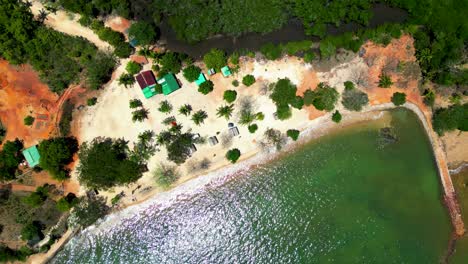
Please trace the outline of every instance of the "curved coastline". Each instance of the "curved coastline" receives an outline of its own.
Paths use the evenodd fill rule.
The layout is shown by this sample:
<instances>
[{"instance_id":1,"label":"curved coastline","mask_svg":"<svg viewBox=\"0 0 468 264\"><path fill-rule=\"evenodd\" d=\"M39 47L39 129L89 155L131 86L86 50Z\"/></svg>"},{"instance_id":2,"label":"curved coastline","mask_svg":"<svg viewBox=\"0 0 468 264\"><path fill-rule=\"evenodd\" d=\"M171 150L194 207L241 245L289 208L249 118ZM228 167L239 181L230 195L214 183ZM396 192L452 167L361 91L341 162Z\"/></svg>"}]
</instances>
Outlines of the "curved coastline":
<instances>
[{"instance_id":1,"label":"curved coastline","mask_svg":"<svg viewBox=\"0 0 468 264\"><path fill-rule=\"evenodd\" d=\"M206 174L196 175L184 182L165 192L153 192L148 198L137 203L128 205L120 210L107 215L96 224L85 229L80 232L105 232L106 228L102 225L125 220L129 216L137 213L144 214L146 210L157 208L161 209L169 206L175 202L186 199L201 192L208 187L215 187L238 175L246 173L254 167L269 162L290 151L310 141L323 136L332 131L369 120L381 118L385 111L396 108L391 102L369 106L362 112L349 112L339 125L332 122L328 114L311 121L307 127L301 131L300 139L296 142L289 142L282 151L276 152L261 153L258 149L244 156L243 160L234 165L217 168ZM431 144L440 179L444 192L444 203L449 211L455 237L462 236L465 231L454 189L450 176L442 146L430 123L430 113L423 112L416 104L406 102L402 107L410 110L417 115L425 130ZM31 263L47 263L65 246L67 242L71 243L78 238L73 236L76 232L69 232L53 247L54 251L39 259L34 259Z\"/></svg>"}]
</instances>

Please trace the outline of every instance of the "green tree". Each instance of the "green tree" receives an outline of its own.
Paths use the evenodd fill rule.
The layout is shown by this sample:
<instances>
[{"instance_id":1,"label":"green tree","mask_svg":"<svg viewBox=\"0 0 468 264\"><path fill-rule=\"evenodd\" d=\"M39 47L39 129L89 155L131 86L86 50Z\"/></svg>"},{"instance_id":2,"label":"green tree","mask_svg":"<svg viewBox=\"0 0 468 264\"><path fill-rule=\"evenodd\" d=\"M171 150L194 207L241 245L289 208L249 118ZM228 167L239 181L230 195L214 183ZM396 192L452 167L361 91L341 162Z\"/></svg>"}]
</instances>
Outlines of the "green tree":
<instances>
[{"instance_id":1,"label":"green tree","mask_svg":"<svg viewBox=\"0 0 468 264\"><path fill-rule=\"evenodd\" d=\"M320 42L320 48L319 46L320 52L320 54L322 58L329 58L334 55L335 55L336 51L336 47L335 46L331 41L327 40L324 40Z\"/></svg>"},{"instance_id":2,"label":"green tree","mask_svg":"<svg viewBox=\"0 0 468 264\"><path fill-rule=\"evenodd\" d=\"M133 61L129 61L126 66L125 68L127 72L131 75L134 75L138 73L142 70L142 68L141 64L138 63Z\"/></svg>"},{"instance_id":3,"label":"green tree","mask_svg":"<svg viewBox=\"0 0 468 264\"><path fill-rule=\"evenodd\" d=\"M338 123L342 120L342 116L341 114L337 109L333 114L332 117L332 121L336 122L334 123Z\"/></svg>"},{"instance_id":4,"label":"green tree","mask_svg":"<svg viewBox=\"0 0 468 264\"><path fill-rule=\"evenodd\" d=\"M15 173L17 170L19 165L24 159L21 151L23 148L23 144L18 138L13 141L6 141L3 145L0 151L0 180L3 181L7 180L11 180L15 178Z\"/></svg>"},{"instance_id":5,"label":"green tree","mask_svg":"<svg viewBox=\"0 0 468 264\"><path fill-rule=\"evenodd\" d=\"M243 77L242 82L244 85L248 87L255 83L255 77L252 75L249 74Z\"/></svg>"},{"instance_id":6,"label":"green tree","mask_svg":"<svg viewBox=\"0 0 468 264\"><path fill-rule=\"evenodd\" d=\"M355 87L354 83L350 81L346 81L345 83L344 81L345 91L354 90L355 88Z\"/></svg>"},{"instance_id":7,"label":"green tree","mask_svg":"<svg viewBox=\"0 0 468 264\"><path fill-rule=\"evenodd\" d=\"M342 103L345 108L352 111L361 111L363 107L369 103L368 95L365 93L357 89L352 88L354 89L345 89L344 93L343 94Z\"/></svg>"},{"instance_id":8,"label":"green tree","mask_svg":"<svg viewBox=\"0 0 468 264\"><path fill-rule=\"evenodd\" d=\"M232 150L227 151L226 155L226 159L230 161L232 163L236 163L239 158L240 158L241 154L240 150L236 148L234 149L230 149Z\"/></svg>"},{"instance_id":9,"label":"green tree","mask_svg":"<svg viewBox=\"0 0 468 264\"><path fill-rule=\"evenodd\" d=\"M165 100L161 102L159 107L158 110L159 111L162 113L170 113L172 111L173 107L170 103L169 101Z\"/></svg>"},{"instance_id":10,"label":"green tree","mask_svg":"<svg viewBox=\"0 0 468 264\"><path fill-rule=\"evenodd\" d=\"M160 73L165 73L161 75L165 75L166 72L167 73L172 73L176 74L180 72L182 65L181 59L179 54L174 52L165 52L161 57L159 61L162 67L161 71L157 75L160 76Z\"/></svg>"},{"instance_id":11,"label":"green tree","mask_svg":"<svg viewBox=\"0 0 468 264\"><path fill-rule=\"evenodd\" d=\"M193 82L198 79L199 76L201 72L201 69L198 67L194 65L190 65L183 70L183 74L184 76L189 82Z\"/></svg>"},{"instance_id":12,"label":"green tree","mask_svg":"<svg viewBox=\"0 0 468 264\"><path fill-rule=\"evenodd\" d=\"M42 230L41 224L37 221L32 221L23 226L23 228L21 230L21 239L24 240L39 240L43 239L44 236L41 230Z\"/></svg>"},{"instance_id":13,"label":"green tree","mask_svg":"<svg viewBox=\"0 0 468 264\"><path fill-rule=\"evenodd\" d=\"M142 172L140 165L136 162L129 159L130 152L126 141L119 139L115 140L110 138L98 137L89 142L83 143L80 148L79 155L80 163L77 168L79 181L88 188L103 189L107 189L119 185L131 183L141 178Z\"/></svg>"},{"instance_id":14,"label":"green tree","mask_svg":"<svg viewBox=\"0 0 468 264\"><path fill-rule=\"evenodd\" d=\"M106 204L106 202L104 198L100 196L94 196L96 197L81 199L81 201L75 205L71 218L75 219L77 225L79 225L85 228L93 224L100 218L107 214L109 208Z\"/></svg>"},{"instance_id":15,"label":"green tree","mask_svg":"<svg viewBox=\"0 0 468 264\"><path fill-rule=\"evenodd\" d=\"M40 167L49 172L53 178L59 180L65 180L68 176L68 170L63 167L72 162L74 153L78 150L78 141L74 138L68 138L60 137L58 138L53 138L41 141L38 146L38 150L41 156L39 163Z\"/></svg>"},{"instance_id":16,"label":"green tree","mask_svg":"<svg viewBox=\"0 0 468 264\"><path fill-rule=\"evenodd\" d=\"M67 212L79 202L79 200L76 196L76 195L72 193L68 193L67 196L65 196L59 199L57 202L56 206L59 211L63 212Z\"/></svg>"},{"instance_id":17,"label":"green tree","mask_svg":"<svg viewBox=\"0 0 468 264\"><path fill-rule=\"evenodd\" d=\"M287 136L291 138L293 141L297 141L298 137L299 139L300 131L298 130L292 129L288 129L290 130L287 130Z\"/></svg>"},{"instance_id":18,"label":"green tree","mask_svg":"<svg viewBox=\"0 0 468 264\"><path fill-rule=\"evenodd\" d=\"M227 64L227 60L225 54L225 52L219 49L214 48L204 55L203 60L207 68L210 69L212 68L218 71Z\"/></svg>"},{"instance_id":19,"label":"green tree","mask_svg":"<svg viewBox=\"0 0 468 264\"><path fill-rule=\"evenodd\" d=\"M263 45L260 49L261 53L269 60L275 60L281 57L282 53L282 50L280 46L275 45L271 43L270 43Z\"/></svg>"},{"instance_id":20,"label":"green tree","mask_svg":"<svg viewBox=\"0 0 468 264\"><path fill-rule=\"evenodd\" d=\"M176 181L177 181L180 176L175 167L166 165L164 164L160 164L156 169L153 174L157 184L163 187L167 187L169 186Z\"/></svg>"},{"instance_id":21,"label":"green tree","mask_svg":"<svg viewBox=\"0 0 468 264\"><path fill-rule=\"evenodd\" d=\"M228 103L231 103L235 101L237 97L237 92L233 90L226 90L223 95L223 99Z\"/></svg>"},{"instance_id":22,"label":"green tree","mask_svg":"<svg viewBox=\"0 0 468 264\"><path fill-rule=\"evenodd\" d=\"M120 85L124 85L125 88L127 88L135 83L135 78L130 74L124 73L122 74L121 74L118 80L119 84Z\"/></svg>"},{"instance_id":23,"label":"green tree","mask_svg":"<svg viewBox=\"0 0 468 264\"><path fill-rule=\"evenodd\" d=\"M200 124L204 123L204 121L208 116L206 112L202 110L200 110L196 112L192 115L192 120L196 125L200 125Z\"/></svg>"},{"instance_id":24,"label":"green tree","mask_svg":"<svg viewBox=\"0 0 468 264\"><path fill-rule=\"evenodd\" d=\"M391 100L394 104L396 106L398 106L403 105L406 101L406 94L404 93L395 92L392 97Z\"/></svg>"},{"instance_id":25,"label":"green tree","mask_svg":"<svg viewBox=\"0 0 468 264\"><path fill-rule=\"evenodd\" d=\"M304 58L303 56L304 61L308 63L312 62L315 58L316 57L315 53L311 51L308 51L304 53Z\"/></svg>"},{"instance_id":26,"label":"green tree","mask_svg":"<svg viewBox=\"0 0 468 264\"><path fill-rule=\"evenodd\" d=\"M88 106L92 106L96 104L97 102L97 98L95 97L91 97L93 98L88 98L87 100L87 104Z\"/></svg>"},{"instance_id":27,"label":"green tree","mask_svg":"<svg viewBox=\"0 0 468 264\"><path fill-rule=\"evenodd\" d=\"M390 76L385 74L386 73L382 73L379 77L379 79L378 86L382 88L388 88L392 86L393 84L393 83Z\"/></svg>"},{"instance_id":28,"label":"green tree","mask_svg":"<svg viewBox=\"0 0 468 264\"><path fill-rule=\"evenodd\" d=\"M205 95L213 91L214 87L213 81L207 80L200 85L198 89L199 92Z\"/></svg>"},{"instance_id":29,"label":"green tree","mask_svg":"<svg viewBox=\"0 0 468 264\"><path fill-rule=\"evenodd\" d=\"M132 121L135 122L141 122L146 119L148 118L149 111L146 109L143 108L136 110L132 112Z\"/></svg>"},{"instance_id":30,"label":"green tree","mask_svg":"<svg viewBox=\"0 0 468 264\"><path fill-rule=\"evenodd\" d=\"M256 124L252 124L248 126L248 128L249 132L253 134L254 133L258 130L258 125Z\"/></svg>"},{"instance_id":31,"label":"green tree","mask_svg":"<svg viewBox=\"0 0 468 264\"><path fill-rule=\"evenodd\" d=\"M29 126L30 126L34 123L35 119L35 118L29 115L25 117L24 120L24 125Z\"/></svg>"},{"instance_id":32,"label":"green tree","mask_svg":"<svg viewBox=\"0 0 468 264\"><path fill-rule=\"evenodd\" d=\"M308 90L304 93L304 105L313 105L318 110L332 111L335 107L335 105L338 99L339 95L335 88L329 86L323 83L319 83L318 87L314 91Z\"/></svg>"},{"instance_id":33,"label":"green tree","mask_svg":"<svg viewBox=\"0 0 468 264\"><path fill-rule=\"evenodd\" d=\"M134 23L133 22L129 29L129 38L131 39L135 39L137 40L137 44L143 46L149 45L155 43L158 37L158 31L156 26L147 22L143 21L138 21Z\"/></svg>"},{"instance_id":34,"label":"green tree","mask_svg":"<svg viewBox=\"0 0 468 264\"><path fill-rule=\"evenodd\" d=\"M182 106L179 109L179 113L185 116L189 116L191 114L192 110L192 106L188 104L186 104Z\"/></svg>"},{"instance_id":35,"label":"green tree","mask_svg":"<svg viewBox=\"0 0 468 264\"><path fill-rule=\"evenodd\" d=\"M141 100L137 99L133 99L129 101L129 107L132 109L136 108L141 107L143 106L143 102L142 104Z\"/></svg>"},{"instance_id":36,"label":"green tree","mask_svg":"<svg viewBox=\"0 0 468 264\"><path fill-rule=\"evenodd\" d=\"M240 113L239 124L244 125L250 125L256 119L256 115L250 110L244 110L246 109L242 110L241 111Z\"/></svg>"},{"instance_id":37,"label":"green tree","mask_svg":"<svg viewBox=\"0 0 468 264\"><path fill-rule=\"evenodd\" d=\"M234 87L238 87L239 85L239 81L238 80L234 80L233 79L232 84Z\"/></svg>"},{"instance_id":38,"label":"green tree","mask_svg":"<svg viewBox=\"0 0 468 264\"><path fill-rule=\"evenodd\" d=\"M99 89L102 84L109 81L116 63L115 59L113 56L106 54L100 54L96 56L94 60L87 63L87 83L89 87L94 90Z\"/></svg>"},{"instance_id":39,"label":"green tree","mask_svg":"<svg viewBox=\"0 0 468 264\"><path fill-rule=\"evenodd\" d=\"M234 106L231 104L232 105L227 105L219 107L217 110L217 116L220 117L225 117L228 121L230 117L231 117L234 110Z\"/></svg>"},{"instance_id":40,"label":"green tree","mask_svg":"<svg viewBox=\"0 0 468 264\"><path fill-rule=\"evenodd\" d=\"M229 62L233 64L234 65L238 65L239 63L240 54L237 52L233 52L229 57Z\"/></svg>"},{"instance_id":41,"label":"green tree","mask_svg":"<svg viewBox=\"0 0 468 264\"><path fill-rule=\"evenodd\" d=\"M464 105L458 104L452 105L447 108L440 108L433 112L432 121L434 129L439 135L443 135L447 131L452 131L456 129L463 131L468 131L468 103L462 104Z\"/></svg>"}]
</instances>

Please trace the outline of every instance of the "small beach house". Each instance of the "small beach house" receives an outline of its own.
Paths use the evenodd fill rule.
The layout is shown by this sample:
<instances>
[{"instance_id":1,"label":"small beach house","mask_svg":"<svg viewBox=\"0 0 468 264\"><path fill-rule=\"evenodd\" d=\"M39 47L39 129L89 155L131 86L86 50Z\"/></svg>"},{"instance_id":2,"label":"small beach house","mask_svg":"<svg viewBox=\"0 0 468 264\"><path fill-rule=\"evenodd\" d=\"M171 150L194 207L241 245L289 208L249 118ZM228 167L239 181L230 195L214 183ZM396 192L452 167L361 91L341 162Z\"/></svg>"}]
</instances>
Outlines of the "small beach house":
<instances>
[{"instance_id":1,"label":"small beach house","mask_svg":"<svg viewBox=\"0 0 468 264\"><path fill-rule=\"evenodd\" d=\"M157 83L161 85L162 86L162 90L164 95L168 95L173 92L179 89L181 87L180 86L177 80L174 75L175 74L169 73L163 77L157 80Z\"/></svg>"},{"instance_id":2,"label":"small beach house","mask_svg":"<svg viewBox=\"0 0 468 264\"><path fill-rule=\"evenodd\" d=\"M40 155L36 145L23 150L22 153L26 160L26 163L27 161L29 167L32 168L38 165L40 160Z\"/></svg>"},{"instance_id":3,"label":"small beach house","mask_svg":"<svg viewBox=\"0 0 468 264\"><path fill-rule=\"evenodd\" d=\"M224 77L227 77L231 75L232 74L230 68L227 66L225 66L221 68L221 71Z\"/></svg>"},{"instance_id":4,"label":"small beach house","mask_svg":"<svg viewBox=\"0 0 468 264\"><path fill-rule=\"evenodd\" d=\"M144 95L147 99L157 94L155 87L156 87L156 80L152 72L152 71L149 70L147 71L142 72L136 76L136 79Z\"/></svg>"},{"instance_id":5,"label":"small beach house","mask_svg":"<svg viewBox=\"0 0 468 264\"><path fill-rule=\"evenodd\" d=\"M210 68L212 69L209 69L207 73L208 73L209 76L214 75L216 72L214 68Z\"/></svg>"}]
</instances>

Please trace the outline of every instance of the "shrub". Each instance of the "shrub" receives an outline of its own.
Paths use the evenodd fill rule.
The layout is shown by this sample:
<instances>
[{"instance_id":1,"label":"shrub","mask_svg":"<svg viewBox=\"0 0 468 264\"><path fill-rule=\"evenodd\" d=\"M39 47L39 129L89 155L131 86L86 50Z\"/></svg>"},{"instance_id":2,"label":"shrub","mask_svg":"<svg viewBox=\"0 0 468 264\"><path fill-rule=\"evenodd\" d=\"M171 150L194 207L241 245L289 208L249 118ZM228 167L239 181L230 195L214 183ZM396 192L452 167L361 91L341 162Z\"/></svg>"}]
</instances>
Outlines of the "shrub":
<instances>
[{"instance_id":1,"label":"shrub","mask_svg":"<svg viewBox=\"0 0 468 264\"><path fill-rule=\"evenodd\" d=\"M240 158L241 152L236 148L237 149L232 149L227 152L226 155L226 159L230 161L232 163L236 163L239 158Z\"/></svg>"},{"instance_id":2,"label":"shrub","mask_svg":"<svg viewBox=\"0 0 468 264\"><path fill-rule=\"evenodd\" d=\"M327 39L320 41L320 48L319 46L320 52L320 54L322 58L328 58L332 56L336 53L336 49L335 45L329 40Z\"/></svg>"},{"instance_id":3,"label":"shrub","mask_svg":"<svg viewBox=\"0 0 468 264\"><path fill-rule=\"evenodd\" d=\"M435 92L433 90L429 89L428 89L424 91L423 96L423 102L427 105L432 107L434 105L435 101Z\"/></svg>"},{"instance_id":4,"label":"shrub","mask_svg":"<svg viewBox=\"0 0 468 264\"><path fill-rule=\"evenodd\" d=\"M76 205L72 213L72 217L76 219L76 224L80 225L84 228L93 224L100 218L107 213L109 209L106 204L105 198L98 196L91 198L86 198Z\"/></svg>"},{"instance_id":5,"label":"shrub","mask_svg":"<svg viewBox=\"0 0 468 264\"><path fill-rule=\"evenodd\" d=\"M124 42L121 43L114 47L114 55L120 58L127 58L131 55L134 50L128 43Z\"/></svg>"},{"instance_id":6,"label":"shrub","mask_svg":"<svg viewBox=\"0 0 468 264\"><path fill-rule=\"evenodd\" d=\"M346 81L345 83L344 81L345 91L347 91L355 89L355 87L354 83L350 81Z\"/></svg>"},{"instance_id":7,"label":"shrub","mask_svg":"<svg viewBox=\"0 0 468 264\"><path fill-rule=\"evenodd\" d=\"M161 64L162 68L160 72L158 72L158 76L161 77L170 72L176 74L180 72L182 65L181 59L181 55L177 53L173 52L165 52L161 57L159 61L160 65Z\"/></svg>"},{"instance_id":8,"label":"shrub","mask_svg":"<svg viewBox=\"0 0 468 264\"><path fill-rule=\"evenodd\" d=\"M192 106L188 104L186 104L184 105L179 108L179 113L186 116L189 116L192 111Z\"/></svg>"},{"instance_id":9,"label":"shrub","mask_svg":"<svg viewBox=\"0 0 468 264\"><path fill-rule=\"evenodd\" d=\"M298 52L305 51L311 48L312 42L313 41L308 40L304 40L302 41L291 41L284 45L281 45L282 50L291 56L297 54Z\"/></svg>"},{"instance_id":10,"label":"shrub","mask_svg":"<svg viewBox=\"0 0 468 264\"><path fill-rule=\"evenodd\" d=\"M157 184L163 187L167 187L169 186L176 181L180 176L174 166L170 166L162 164L160 164L156 169L153 174Z\"/></svg>"},{"instance_id":11,"label":"shrub","mask_svg":"<svg viewBox=\"0 0 468 264\"><path fill-rule=\"evenodd\" d=\"M234 80L233 79L232 84L234 87L238 87L239 85L239 81L238 80Z\"/></svg>"},{"instance_id":12,"label":"shrub","mask_svg":"<svg viewBox=\"0 0 468 264\"><path fill-rule=\"evenodd\" d=\"M205 95L213 91L214 87L213 81L207 80L200 85L198 89L199 92Z\"/></svg>"},{"instance_id":13,"label":"shrub","mask_svg":"<svg viewBox=\"0 0 468 264\"><path fill-rule=\"evenodd\" d=\"M263 119L264 121L264 114L262 112L258 112L258 114L257 112L255 116L256 120L262 121Z\"/></svg>"},{"instance_id":14,"label":"shrub","mask_svg":"<svg viewBox=\"0 0 468 264\"><path fill-rule=\"evenodd\" d=\"M342 116L338 110L337 110L333 113L332 118L332 119L335 123L339 123L342 119Z\"/></svg>"},{"instance_id":15,"label":"shrub","mask_svg":"<svg viewBox=\"0 0 468 264\"><path fill-rule=\"evenodd\" d=\"M23 148L23 143L18 138L13 141L6 141L3 145L0 151L0 181L10 180L14 179L17 170L19 165L24 159L21 151Z\"/></svg>"},{"instance_id":16,"label":"shrub","mask_svg":"<svg viewBox=\"0 0 468 264\"><path fill-rule=\"evenodd\" d=\"M165 100L161 102L159 107L158 110L159 111L163 113L167 113L171 112L173 108L169 101Z\"/></svg>"},{"instance_id":17,"label":"shrub","mask_svg":"<svg viewBox=\"0 0 468 264\"><path fill-rule=\"evenodd\" d=\"M138 73L142 70L142 66L138 63L133 61L129 61L126 66L126 70L129 74L134 75Z\"/></svg>"},{"instance_id":18,"label":"shrub","mask_svg":"<svg viewBox=\"0 0 468 264\"><path fill-rule=\"evenodd\" d=\"M295 108L300 110L300 108L301 110L304 104L304 101L302 97L298 96L296 96L294 100L290 103L291 106Z\"/></svg>"},{"instance_id":19,"label":"shrub","mask_svg":"<svg viewBox=\"0 0 468 264\"><path fill-rule=\"evenodd\" d=\"M288 131L287 129L287 136L291 138L292 140L296 141L298 138L300 134L300 131L298 130L293 129L289 129Z\"/></svg>"},{"instance_id":20,"label":"shrub","mask_svg":"<svg viewBox=\"0 0 468 264\"><path fill-rule=\"evenodd\" d=\"M280 46L277 46L271 43L270 43L263 45L260 49L261 53L268 59L271 60L275 60L281 57L282 53L282 50Z\"/></svg>"},{"instance_id":21,"label":"shrub","mask_svg":"<svg viewBox=\"0 0 468 264\"><path fill-rule=\"evenodd\" d=\"M244 76L242 80L242 83L246 86L248 87L255 83L255 78L254 76L249 74L249 75Z\"/></svg>"},{"instance_id":22,"label":"shrub","mask_svg":"<svg viewBox=\"0 0 468 264\"><path fill-rule=\"evenodd\" d=\"M353 90L346 90L343 94L343 96L342 103L345 108L352 111L361 111L364 106L368 104L369 100L367 94L359 90L355 89Z\"/></svg>"},{"instance_id":23,"label":"shrub","mask_svg":"<svg viewBox=\"0 0 468 264\"><path fill-rule=\"evenodd\" d=\"M406 101L406 94L404 93L395 92L392 97L391 100L394 104L396 106L398 106L403 105Z\"/></svg>"},{"instance_id":24,"label":"shrub","mask_svg":"<svg viewBox=\"0 0 468 264\"><path fill-rule=\"evenodd\" d=\"M187 81L192 82L193 82L198 79L199 76L201 72L201 69L198 67L194 65L191 65L187 67L183 70L183 75L186 79Z\"/></svg>"},{"instance_id":25,"label":"shrub","mask_svg":"<svg viewBox=\"0 0 468 264\"><path fill-rule=\"evenodd\" d=\"M142 100L137 99L133 99L129 101L129 107L132 109L140 107L144 106L143 105L141 101Z\"/></svg>"},{"instance_id":26,"label":"shrub","mask_svg":"<svg viewBox=\"0 0 468 264\"><path fill-rule=\"evenodd\" d=\"M77 204L79 200L78 199L73 193L69 193L67 196L60 198L57 202L56 206L58 210L62 212L66 212L70 210L71 208Z\"/></svg>"},{"instance_id":27,"label":"shrub","mask_svg":"<svg viewBox=\"0 0 468 264\"><path fill-rule=\"evenodd\" d=\"M237 92L233 90L226 90L223 95L223 98L226 102L231 103L235 101L237 97Z\"/></svg>"},{"instance_id":28,"label":"shrub","mask_svg":"<svg viewBox=\"0 0 468 264\"><path fill-rule=\"evenodd\" d=\"M276 116L279 120L285 120L289 119L292 115L292 113L291 108L287 105L281 105L277 106L277 111L275 112Z\"/></svg>"},{"instance_id":29,"label":"shrub","mask_svg":"<svg viewBox=\"0 0 468 264\"><path fill-rule=\"evenodd\" d=\"M252 124L248 126L248 129L250 133L255 133L257 131L258 127L258 125L256 124Z\"/></svg>"},{"instance_id":30,"label":"shrub","mask_svg":"<svg viewBox=\"0 0 468 264\"><path fill-rule=\"evenodd\" d=\"M41 230L41 225L39 222L35 221L25 224L21 230L21 239L24 240L41 240L44 236Z\"/></svg>"},{"instance_id":31,"label":"shrub","mask_svg":"<svg viewBox=\"0 0 468 264\"><path fill-rule=\"evenodd\" d=\"M216 71L220 71L221 68L226 65L227 61L225 56L225 52L219 49L214 48L204 55L203 60L207 68L210 69L212 68L216 70Z\"/></svg>"},{"instance_id":32,"label":"shrub","mask_svg":"<svg viewBox=\"0 0 468 264\"><path fill-rule=\"evenodd\" d=\"M308 106L312 104L316 109L321 110L330 111L334 109L339 95L335 88L328 86L323 83L319 83L318 87L314 91L308 90L304 93L304 104Z\"/></svg>"},{"instance_id":33,"label":"shrub","mask_svg":"<svg viewBox=\"0 0 468 264\"><path fill-rule=\"evenodd\" d=\"M30 126L34 123L35 119L35 118L29 115L25 117L24 120L24 125L29 126Z\"/></svg>"},{"instance_id":34,"label":"shrub","mask_svg":"<svg viewBox=\"0 0 468 264\"><path fill-rule=\"evenodd\" d=\"M96 104L97 102L97 98L95 97L91 97L93 98L88 98L87 100L87 104L88 106L92 106Z\"/></svg>"},{"instance_id":35,"label":"shrub","mask_svg":"<svg viewBox=\"0 0 468 264\"><path fill-rule=\"evenodd\" d=\"M393 83L390 76L389 76L384 73L382 73L379 77L379 79L378 86L382 88L389 88Z\"/></svg>"}]
</instances>

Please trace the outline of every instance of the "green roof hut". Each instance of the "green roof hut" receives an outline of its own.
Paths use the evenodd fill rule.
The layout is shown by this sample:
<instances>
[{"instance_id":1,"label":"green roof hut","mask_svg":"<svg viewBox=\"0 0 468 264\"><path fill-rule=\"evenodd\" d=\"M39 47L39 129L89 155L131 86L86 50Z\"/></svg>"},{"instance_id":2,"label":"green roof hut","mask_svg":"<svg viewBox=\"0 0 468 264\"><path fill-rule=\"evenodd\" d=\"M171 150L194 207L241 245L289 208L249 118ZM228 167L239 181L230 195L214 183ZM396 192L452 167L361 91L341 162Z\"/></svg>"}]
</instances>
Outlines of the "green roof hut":
<instances>
[{"instance_id":1,"label":"green roof hut","mask_svg":"<svg viewBox=\"0 0 468 264\"><path fill-rule=\"evenodd\" d=\"M221 71L224 77L227 77L231 75L232 74L230 68L227 66L225 66L221 68Z\"/></svg>"},{"instance_id":2,"label":"green roof hut","mask_svg":"<svg viewBox=\"0 0 468 264\"><path fill-rule=\"evenodd\" d=\"M173 92L179 89L181 87L180 86L174 75L175 74L169 73L163 77L158 80L157 81L158 84L162 85L162 90L164 95L168 95Z\"/></svg>"},{"instance_id":3,"label":"green roof hut","mask_svg":"<svg viewBox=\"0 0 468 264\"><path fill-rule=\"evenodd\" d=\"M22 151L23 155L25 158L29 166L30 167L32 168L38 165L40 160L40 156L37 146L32 146Z\"/></svg>"}]
</instances>

